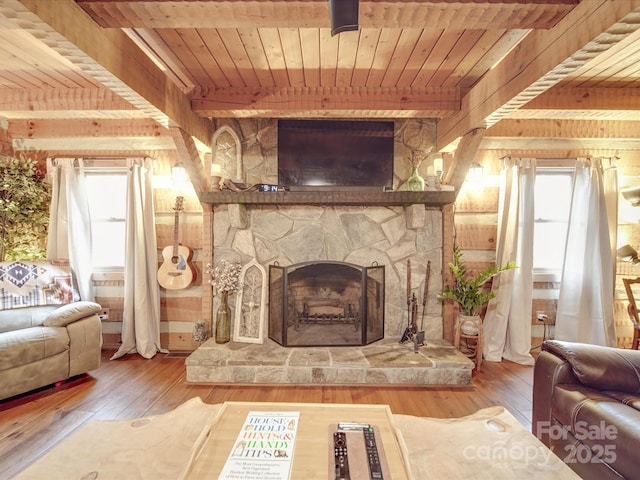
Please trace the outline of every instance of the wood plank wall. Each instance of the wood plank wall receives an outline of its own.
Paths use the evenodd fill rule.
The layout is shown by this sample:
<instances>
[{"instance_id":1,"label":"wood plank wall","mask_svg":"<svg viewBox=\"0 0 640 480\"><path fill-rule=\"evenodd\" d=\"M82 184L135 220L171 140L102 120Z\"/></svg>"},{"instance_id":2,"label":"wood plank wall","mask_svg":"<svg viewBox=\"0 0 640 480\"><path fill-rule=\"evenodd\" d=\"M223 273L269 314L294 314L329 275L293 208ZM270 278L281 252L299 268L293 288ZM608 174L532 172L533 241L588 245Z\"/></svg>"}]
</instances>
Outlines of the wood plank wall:
<instances>
[{"instance_id":1,"label":"wood plank wall","mask_svg":"<svg viewBox=\"0 0 640 480\"><path fill-rule=\"evenodd\" d=\"M484 169L484 178L482 186L475 186L465 183L458 196L453 209L453 219L455 240L461 248L468 267L472 271L478 271L494 263L497 233L499 192L498 177L504 152L492 151L480 151L478 158ZM556 318L559 284L554 282L536 282L534 285L531 317L532 331L532 345L538 345L544 334L544 325L536 319L536 311L544 312L548 317L548 333L553 334L553 327ZM631 343L633 332L626 310L628 304L622 281L623 277L640 277L640 266L624 262L617 262L614 312L619 345L628 348ZM619 205L620 213L618 223L618 246L629 242L635 249L640 249L640 207L631 207L621 195ZM622 152L617 162L620 188L632 183L640 186L640 152Z\"/></svg>"},{"instance_id":2,"label":"wood plank wall","mask_svg":"<svg viewBox=\"0 0 640 480\"><path fill-rule=\"evenodd\" d=\"M170 168L177 160L171 153L157 153L156 176L164 180L156 190L156 216L159 266L162 262L161 249L173 242L174 207L176 194L185 196L184 211L180 215L179 242L194 248L194 264L197 270L197 278L193 285L184 290L174 291L161 290L161 345L173 351L192 351L198 346L190 337L195 320L205 319L210 329L212 303L210 287L203 273L207 263L211 261L211 245L203 245L204 232L212 226L211 212L204 212L191 186L180 190L169 186ZM497 177L503 152L493 151L481 151L478 160L483 164L485 172L485 184L480 190L467 184L462 189L454 206L445 210L445 244L449 244L455 238L462 250L468 267L472 272L481 270L495 262L498 201ZM96 276L97 301L109 311L109 320L103 323L105 347L112 348L119 344L123 309L123 283L121 275L106 274ZM617 262L615 315L619 344L629 347L632 336L632 327L626 313L627 302L621 279L625 276L640 277L640 265ZM543 325L535 319L535 312L544 311L548 316L548 322L554 324L557 306L558 285L554 283L535 283L534 298L531 318L533 345L537 345L543 336ZM619 244L628 243L640 250L640 207L631 207L621 198L620 205L621 214L618 228ZM625 152L618 162L621 187L635 181L640 185L640 152ZM453 308L444 304L445 339L452 340Z\"/></svg>"},{"instance_id":3,"label":"wood plank wall","mask_svg":"<svg viewBox=\"0 0 640 480\"><path fill-rule=\"evenodd\" d=\"M178 161L173 154L160 152L156 157L154 164L154 202L156 225L156 235L158 250L158 267L163 263L162 248L173 245L176 196L184 196L183 211L179 213L178 243L191 247L194 251L193 264L196 270L196 277L192 285L184 289L169 291L160 286L161 306L161 345L172 351L192 351L198 346L192 339L192 332L195 321L203 319L210 321L210 315L205 316L207 304L210 310L210 289L204 274L206 264L210 259L203 248L203 230L206 226L206 216L192 186L188 184L177 186L172 184L170 176L171 167ZM116 348L120 345L124 302L124 288L123 275L119 273L93 275L96 288L96 301L109 311L109 319L103 322L103 342L105 348Z\"/></svg>"}]
</instances>

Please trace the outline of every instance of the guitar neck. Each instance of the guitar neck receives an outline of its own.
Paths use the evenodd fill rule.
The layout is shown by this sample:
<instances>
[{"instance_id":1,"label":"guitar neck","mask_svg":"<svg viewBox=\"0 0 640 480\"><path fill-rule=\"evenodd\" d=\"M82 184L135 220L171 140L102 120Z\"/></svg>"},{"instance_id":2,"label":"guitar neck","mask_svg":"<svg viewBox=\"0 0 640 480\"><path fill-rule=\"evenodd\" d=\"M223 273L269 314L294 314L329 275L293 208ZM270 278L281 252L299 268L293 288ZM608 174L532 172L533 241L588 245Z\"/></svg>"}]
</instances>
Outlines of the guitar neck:
<instances>
[{"instance_id":1,"label":"guitar neck","mask_svg":"<svg viewBox=\"0 0 640 480\"><path fill-rule=\"evenodd\" d=\"M178 239L179 217L179 213L180 213L178 209L177 208L174 214L174 222L173 243L173 256L176 257L178 256Z\"/></svg>"},{"instance_id":2,"label":"guitar neck","mask_svg":"<svg viewBox=\"0 0 640 480\"><path fill-rule=\"evenodd\" d=\"M183 208L183 197L181 196L176 197L176 201L174 209L174 221L173 244L173 257L177 259L178 253L178 238L179 220L179 216L180 212Z\"/></svg>"}]
</instances>

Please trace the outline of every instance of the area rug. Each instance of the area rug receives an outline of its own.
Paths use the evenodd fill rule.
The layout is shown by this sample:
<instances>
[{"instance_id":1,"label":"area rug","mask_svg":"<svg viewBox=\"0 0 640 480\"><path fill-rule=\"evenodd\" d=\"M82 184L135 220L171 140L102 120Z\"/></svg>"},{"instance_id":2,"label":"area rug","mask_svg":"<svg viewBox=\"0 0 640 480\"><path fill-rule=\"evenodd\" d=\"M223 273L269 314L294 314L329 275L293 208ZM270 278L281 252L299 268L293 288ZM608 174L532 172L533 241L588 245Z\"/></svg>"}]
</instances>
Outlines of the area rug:
<instances>
[{"instance_id":1,"label":"area rug","mask_svg":"<svg viewBox=\"0 0 640 480\"><path fill-rule=\"evenodd\" d=\"M14 479L25 480L57 479L172 480L187 478L191 469L207 439L222 405L209 405L194 397L171 411L160 415L121 421L97 421L85 425L20 474ZM567 466L502 407L490 407L466 417L447 419L427 418L394 414L393 419L413 478L417 480L430 479L545 479L580 479ZM326 470L318 470L318 478L326 479Z\"/></svg>"},{"instance_id":2,"label":"area rug","mask_svg":"<svg viewBox=\"0 0 640 480\"><path fill-rule=\"evenodd\" d=\"M152 480L174 480L185 478L190 466L197 457L200 448L206 441L209 432L222 405L218 404L211 405L203 403L199 397L195 397L166 413L132 420L94 421L80 428L56 447L13 479L47 480L103 480L107 479L122 480L148 479Z\"/></svg>"},{"instance_id":3,"label":"area rug","mask_svg":"<svg viewBox=\"0 0 640 480\"><path fill-rule=\"evenodd\" d=\"M580 479L559 458L540 441L519 423L515 417L502 407L497 406L482 409L471 415L465 417L446 419L428 418L394 414L393 423L400 433L406 445L410 468L415 479L460 479L523 480L527 479L554 480Z\"/></svg>"}]
</instances>

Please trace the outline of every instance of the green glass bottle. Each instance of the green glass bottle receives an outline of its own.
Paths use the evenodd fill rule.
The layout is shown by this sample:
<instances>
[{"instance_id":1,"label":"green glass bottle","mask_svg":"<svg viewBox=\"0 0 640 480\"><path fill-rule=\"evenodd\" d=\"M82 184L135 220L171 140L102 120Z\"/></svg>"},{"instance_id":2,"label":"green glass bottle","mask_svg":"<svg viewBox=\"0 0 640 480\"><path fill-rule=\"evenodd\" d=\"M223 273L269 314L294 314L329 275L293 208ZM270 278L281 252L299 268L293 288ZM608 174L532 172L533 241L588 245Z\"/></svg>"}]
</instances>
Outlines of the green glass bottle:
<instances>
[{"instance_id":1,"label":"green glass bottle","mask_svg":"<svg viewBox=\"0 0 640 480\"><path fill-rule=\"evenodd\" d=\"M215 339L216 343L226 343L230 341L231 310L228 304L228 292L224 291L221 294L220 304L216 313L216 324Z\"/></svg>"},{"instance_id":2,"label":"green glass bottle","mask_svg":"<svg viewBox=\"0 0 640 480\"><path fill-rule=\"evenodd\" d=\"M405 189L408 191L424 191L425 186L425 182L424 178L420 175L418 171L418 167L414 167L413 173L411 175L405 183Z\"/></svg>"}]
</instances>

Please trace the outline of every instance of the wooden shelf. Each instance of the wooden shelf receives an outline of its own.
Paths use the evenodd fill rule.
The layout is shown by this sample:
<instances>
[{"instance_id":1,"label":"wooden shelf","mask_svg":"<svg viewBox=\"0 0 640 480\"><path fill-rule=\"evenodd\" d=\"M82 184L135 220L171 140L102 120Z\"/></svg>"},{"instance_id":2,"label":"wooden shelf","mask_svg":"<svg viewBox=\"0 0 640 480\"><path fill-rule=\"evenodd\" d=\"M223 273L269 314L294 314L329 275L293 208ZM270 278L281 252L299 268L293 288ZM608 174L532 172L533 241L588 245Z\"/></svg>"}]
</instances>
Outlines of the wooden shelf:
<instances>
[{"instance_id":1,"label":"wooden shelf","mask_svg":"<svg viewBox=\"0 0 640 480\"><path fill-rule=\"evenodd\" d=\"M455 202L455 192L447 190L435 191L412 192L404 191L382 192L367 192L359 191L351 192L343 191L329 192L325 191L285 192L234 192L230 191L212 192L205 192L200 194L200 201L209 204L241 204L264 205L317 205L402 206L414 204L422 204L433 207L441 207Z\"/></svg>"}]
</instances>

